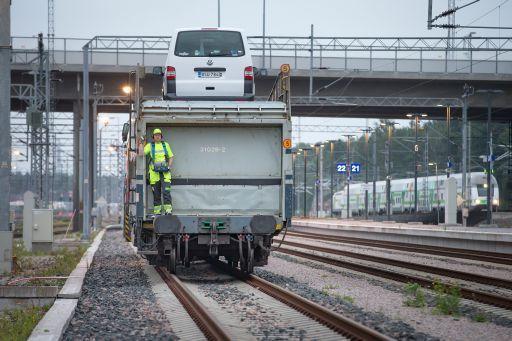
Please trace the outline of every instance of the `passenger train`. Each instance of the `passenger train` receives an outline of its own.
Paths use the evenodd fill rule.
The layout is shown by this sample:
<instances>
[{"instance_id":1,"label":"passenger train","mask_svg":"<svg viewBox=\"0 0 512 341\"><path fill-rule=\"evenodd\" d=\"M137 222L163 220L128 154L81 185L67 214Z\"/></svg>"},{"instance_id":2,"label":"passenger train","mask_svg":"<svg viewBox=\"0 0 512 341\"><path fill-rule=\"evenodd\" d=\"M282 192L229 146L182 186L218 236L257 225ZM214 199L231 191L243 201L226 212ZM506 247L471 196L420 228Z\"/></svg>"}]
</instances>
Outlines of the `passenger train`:
<instances>
[{"instance_id":1,"label":"passenger train","mask_svg":"<svg viewBox=\"0 0 512 341\"><path fill-rule=\"evenodd\" d=\"M431 176L427 177L418 177L418 211L427 212L435 212L439 206L440 211L444 210L445 200L445 176ZM391 180L391 206L393 214L414 212L414 178L409 178L405 179ZM469 211L474 212L486 208L487 202L487 181L486 174L481 172L473 172L468 175L469 191ZM365 196L363 183L350 183L350 212L352 216L363 215L365 206L364 200ZM385 214L386 210L386 181L377 181L375 190L376 194L376 214ZM346 189L333 194L333 213L340 215L346 212ZM494 211L499 205L499 190L497 182L494 176L491 176L491 181L492 207ZM461 192L462 174L459 173L450 175L457 180L457 202L458 210L461 211L462 197ZM368 183L368 210L373 215L373 183Z\"/></svg>"}]
</instances>

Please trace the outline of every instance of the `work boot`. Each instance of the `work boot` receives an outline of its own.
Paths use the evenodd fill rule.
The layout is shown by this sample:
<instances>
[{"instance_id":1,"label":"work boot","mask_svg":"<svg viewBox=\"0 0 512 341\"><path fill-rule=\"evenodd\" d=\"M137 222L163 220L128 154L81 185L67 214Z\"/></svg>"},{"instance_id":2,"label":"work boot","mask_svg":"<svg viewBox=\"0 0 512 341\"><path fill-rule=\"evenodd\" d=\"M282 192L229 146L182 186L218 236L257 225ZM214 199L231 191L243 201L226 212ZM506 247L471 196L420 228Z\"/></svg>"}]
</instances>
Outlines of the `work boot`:
<instances>
[{"instance_id":1,"label":"work boot","mask_svg":"<svg viewBox=\"0 0 512 341\"><path fill-rule=\"evenodd\" d=\"M172 205L168 204L164 204L166 205L162 205L164 206L165 214L168 215L172 214Z\"/></svg>"}]
</instances>

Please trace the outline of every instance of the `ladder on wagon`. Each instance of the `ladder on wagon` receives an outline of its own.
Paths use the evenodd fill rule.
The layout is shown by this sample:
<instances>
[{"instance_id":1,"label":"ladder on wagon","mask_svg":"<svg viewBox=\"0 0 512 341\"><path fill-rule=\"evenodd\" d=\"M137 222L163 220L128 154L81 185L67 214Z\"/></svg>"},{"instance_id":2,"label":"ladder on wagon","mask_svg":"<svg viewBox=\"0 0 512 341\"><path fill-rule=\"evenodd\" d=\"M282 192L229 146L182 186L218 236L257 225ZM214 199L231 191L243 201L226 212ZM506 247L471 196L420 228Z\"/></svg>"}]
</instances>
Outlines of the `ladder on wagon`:
<instances>
[{"instance_id":1,"label":"ladder on wagon","mask_svg":"<svg viewBox=\"0 0 512 341\"><path fill-rule=\"evenodd\" d=\"M285 103L287 112L289 117L291 117L291 104L290 81L290 64L283 64L280 68L280 72L276 78L270 93L267 99L269 101L280 101Z\"/></svg>"}]
</instances>

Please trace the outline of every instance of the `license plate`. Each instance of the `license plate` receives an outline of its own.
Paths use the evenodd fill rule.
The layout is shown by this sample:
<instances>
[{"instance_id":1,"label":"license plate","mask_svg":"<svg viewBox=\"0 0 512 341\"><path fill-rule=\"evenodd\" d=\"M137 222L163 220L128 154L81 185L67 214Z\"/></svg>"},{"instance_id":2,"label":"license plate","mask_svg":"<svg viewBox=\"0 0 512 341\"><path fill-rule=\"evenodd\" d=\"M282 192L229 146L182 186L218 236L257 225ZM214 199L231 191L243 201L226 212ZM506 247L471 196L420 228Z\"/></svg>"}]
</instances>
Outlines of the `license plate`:
<instances>
[{"instance_id":1,"label":"license plate","mask_svg":"<svg viewBox=\"0 0 512 341\"><path fill-rule=\"evenodd\" d=\"M198 78L221 78L222 76L222 72L204 71L198 71Z\"/></svg>"}]
</instances>

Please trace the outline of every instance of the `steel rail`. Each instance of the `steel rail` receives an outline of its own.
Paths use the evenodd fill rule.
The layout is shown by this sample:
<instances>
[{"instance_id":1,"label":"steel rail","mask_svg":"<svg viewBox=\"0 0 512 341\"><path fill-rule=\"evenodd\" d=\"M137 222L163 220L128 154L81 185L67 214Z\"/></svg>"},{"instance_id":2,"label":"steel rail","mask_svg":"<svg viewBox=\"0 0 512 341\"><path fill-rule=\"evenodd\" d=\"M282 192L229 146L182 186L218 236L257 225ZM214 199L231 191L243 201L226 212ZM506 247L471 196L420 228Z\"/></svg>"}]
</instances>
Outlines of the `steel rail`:
<instances>
[{"instance_id":1,"label":"steel rail","mask_svg":"<svg viewBox=\"0 0 512 341\"><path fill-rule=\"evenodd\" d=\"M344 261L322 256L281 247L277 252L279 252L328 264L384 278L405 283L417 283L423 287L430 289L433 288L433 283L431 279L414 275L400 273L390 270L386 270L379 267L375 267ZM512 299L505 297L461 287L460 289L460 293L463 298L498 307L503 308L508 310L512 310ZM451 285L446 286L451 287Z\"/></svg>"},{"instance_id":2,"label":"steel rail","mask_svg":"<svg viewBox=\"0 0 512 341\"><path fill-rule=\"evenodd\" d=\"M398 260L382 257L375 256L354 252L305 244L284 240L282 244L309 250L318 251L330 254L337 255L385 264L418 271L464 280L508 289L512 289L512 281L500 278L496 278L487 276L470 273L451 269L443 268Z\"/></svg>"},{"instance_id":3,"label":"steel rail","mask_svg":"<svg viewBox=\"0 0 512 341\"><path fill-rule=\"evenodd\" d=\"M303 298L272 283L251 274L245 281L247 283L263 292L324 325L346 337L353 340L390 340L392 339L378 332L344 316L328 309L318 304Z\"/></svg>"},{"instance_id":4,"label":"steel rail","mask_svg":"<svg viewBox=\"0 0 512 341\"><path fill-rule=\"evenodd\" d=\"M231 268L226 264L220 261L212 263L223 269L228 271L237 278L294 309L351 340L392 340L392 339L358 322L326 308L316 303L306 299L281 287L254 275L245 275L240 270Z\"/></svg>"},{"instance_id":5,"label":"steel rail","mask_svg":"<svg viewBox=\"0 0 512 341\"><path fill-rule=\"evenodd\" d=\"M501 253L490 252L452 248L432 246L386 241L349 237L321 234L307 232L289 231L289 236L292 236L311 239L329 241L352 244L369 246L373 247L398 250L403 251L420 253L457 258L468 259L488 262L508 265L512 265L512 255Z\"/></svg>"},{"instance_id":6,"label":"steel rail","mask_svg":"<svg viewBox=\"0 0 512 341\"><path fill-rule=\"evenodd\" d=\"M227 333L224 327L220 323L194 295L190 291L179 279L176 275L169 273L164 267L156 267L156 270L167 285L177 298L208 340L234 340L235 338Z\"/></svg>"}]
</instances>

